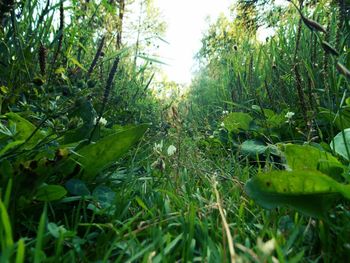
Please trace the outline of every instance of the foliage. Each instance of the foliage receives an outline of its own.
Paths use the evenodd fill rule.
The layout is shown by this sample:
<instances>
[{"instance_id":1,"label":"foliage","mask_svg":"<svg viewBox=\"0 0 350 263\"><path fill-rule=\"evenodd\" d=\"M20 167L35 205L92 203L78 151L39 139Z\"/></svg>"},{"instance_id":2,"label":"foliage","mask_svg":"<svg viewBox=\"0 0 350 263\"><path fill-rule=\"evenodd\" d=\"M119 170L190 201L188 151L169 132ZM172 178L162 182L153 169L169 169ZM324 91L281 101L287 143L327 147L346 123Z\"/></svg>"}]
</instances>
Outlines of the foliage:
<instances>
[{"instance_id":1,"label":"foliage","mask_svg":"<svg viewBox=\"0 0 350 263\"><path fill-rule=\"evenodd\" d=\"M183 85L156 77L162 60L154 55L159 43L164 42L165 24L153 0L127 1L0 1L0 262L196 262L345 262L350 256L349 157L350 100L348 96L350 59L349 8L347 1L301 1L279 6L270 1L240 1L232 4L230 17L220 16L203 35L202 46L197 55L199 69L187 94ZM259 39L260 29L271 27L273 34L266 40Z\"/></svg>"}]
</instances>

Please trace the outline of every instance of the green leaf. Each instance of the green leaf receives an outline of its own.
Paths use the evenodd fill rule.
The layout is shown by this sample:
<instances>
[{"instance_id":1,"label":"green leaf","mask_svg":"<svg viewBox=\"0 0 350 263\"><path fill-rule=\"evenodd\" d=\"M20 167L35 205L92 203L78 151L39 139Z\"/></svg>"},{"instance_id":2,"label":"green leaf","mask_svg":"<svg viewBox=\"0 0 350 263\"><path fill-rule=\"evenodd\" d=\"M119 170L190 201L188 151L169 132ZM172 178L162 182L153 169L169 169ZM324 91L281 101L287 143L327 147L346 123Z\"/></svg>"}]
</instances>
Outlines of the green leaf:
<instances>
[{"instance_id":1,"label":"green leaf","mask_svg":"<svg viewBox=\"0 0 350 263\"><path fill-rule=\"evenodd\" d=\"M82 119L83 120L83 124L82 126L72 130L67 131L64 136L62 142L62 144L69 144L71 143L80 141L89 137L92 129L94 125L94 121L96 117L96 112L92 104L88 99L84 98L78 98L75 103L75 105L76 109L70 114L69 113L69 118L77 117Z\"/></svg>"},{"instance_id":2,"label":"green leaf","mask_svg":"<svg viewBox=\"0 0 350 263\"><path fill-rule=\"evenodd\" d=\"M87 72L87 71L84 67L77 59L73 57L69 57L69 60L75 65L84 71Z\"/></svg>"},{"instance_id":3,"label":"green leaf","mask_svg":"<svg viewBox=\"0 0 350 263\"><path fill-rule=\"evenodd\" d=\"M18 146L23 144L26 141L24 140L15 140L17 141L13 141L9 143L4 147L0 150L0 156L4 155L5 153L14 148Z\"/></svg>"},{"instance_id":4,"label":"green leaf","mask_svg":"<svg viewBox=\"0 0 350 263\"><path fill-rule=\"evenodd\" d=\"M109 166L114 163L134 145L143 135L147 129L149 125L140 125L105 137L96 142L97 143L90 144L77 151L78 154L75 158L78 163L84 168L84 178L90 179L95 177L98 173Z\"/></svg>"},{"instance_id":5,"label":"green leaf","mask_svg":"<svg viewBox=\"0 0 350 263\"><path fill-rule=\"evenodd\" d=\"M267 109L264 109L264 114L266 118L266 122L269 127L272 128L276 128L280 127L286 123L285 111L279 114L277 114L271 110ZM264 123L262 122L261 122L262 124Z\"/></svg>"},{"instance_id":6,"label":"green leaf","mask_svg":"<svg viewBox=\"0 0 350 263\"><path fill-rule=\"evenodd\" d=\"M18 140L24 140L28 138L34 131L37 128L33 124L25 119L16 113L10 112L5 115L11 124L15 123L17 132L14 137Z\"/></svg>"},{"instance_id":7,"label":"green leaf","mask_svg":"<svg viewBox=\"0 0 350 263\"><path fill-rule=\"evenodd\" d=\"M67 192L64 187L57 185L46 185L39 188L36 193L36 198L37 200L46 202L55 201L60 199L64 197L67 193Z\"/></svg>"},{"instance_id":8,"label":"green leaf","mask_svg":"<svg viewBox=\"0 0 350 263\"><path fill-rule=\"evenodd\" d=\"M64 74L66 70L62 67L59 68L55 70L55 74Z\"/></svg>"},{"instance_id":9,"label":"green leaf","mask_svg":"<svg viewBox=\"0 0 350 263\"><path fill-rule=\"evenodd\" d=\"M0 86L0 94L3 93L1 94L6 94L10 91L9 90L6 86Z\"/></svg>"},{"instance_id":10,"label":"green leaf","mask_svg":"<svg viewBox=\"0 0 350 263\"><path fill-rule=\"evenodd\" d=\"M247 194L260 205L266 208L274 208L281 205L291 207L312 216L317 216L321 217L325 215L327 211L333 203L335 199L342 195L345 198L350 199L349 186L340 184L331 178L317 171L307 170L303 171L294 171L290 172L286 171L274 171L256 176L248 181L245 187Z\"/></svg>"},{"instance_id":11,"label":"green leaf","mask_svg":"<svg viewBox=\"0 0 350 263\"><path fill-rule=\"evenodd\" d=\"M349 157L350 151L350 129L345 129L337 135L335 137L332 141L330 145L333 151L334 151L338 154L343 157L347 160L350 161L350 155Z\"/></svg>"},{"instance_id":12,"label":"green leaf","mask_svg":"<svg viewBox=\"0 0 350 263\"><path fill-rule=\"evenodd\" d=\"M17 243L17 252L16 256L15 263L23 263L25 258L25 242L23 238L21 238Z\"/></svg>"},{"instance_id":13,"label":"green leaf","mask_svg":"<svg viewBox=\"0 0 350 263\"><path fill-rule=\"evenodd\" d=\"M23 141L27 140L31 135L32 137L26 144L24 148L26 149L30 149L33 147L45 137L42 131L38 131L32 136L33 132L36 130L36 126L24 118L17 114L12 112L10 112L5 115L9 121L9 125L15 125L16 127L16 133L13 138L17 141ZM14 143L19 145L19 142Z\"/></svg>"},{"instance_id":14,"label":"green leaf","mask_svg":"<svg viewBox=\"0 0 350 263\"><path fill-rule=\"evenodd\" d=\"M66 233L68 233L67 229L64 228L64 226L59 226L55 223L51 222L52 223L48 223L47 226L48 231L53 237L57 239L64 235Z\"/></svg>"},{"instance_id":15,"label":"green leaf","mask_svg":"<svg viewBox=\"0 0 350 263\"><path fill-rule=\"evenodd\" d=\"M248 141L244 141L241 146L241 152L244 154L254 157L257 155L265 153L266 151L269 147L267 146L263 143L259 141L255 140L246 140Z\"/></svg>"},{"instance_id":16,"label":"green leaf","mask_svg":"<svg viewBox=\"0 0 350 263\"><path fill-rule=\"evenodd\" d=\"M43 250L44 236L46 227L47 217L47 204L45 203L43 211L41 215L37 232L36 242L35 246L34 255L34 263L38 263L43 262L44 257L45 259L45 254Z\"/></svg>"},{"instance_id":17,"label":"green leaf","mask_svg":"<svg viewBox=\"0 0 350 263\"><path fill-rule=\"evenodd\" d=\"M328 125L330 123L334 125L337 129L342 130L346 128L350 128L350 110L349 106L347 106L340 109L338 114L335 113L325 108L319 108L318 118L319 118L324 121Z\"/></svg>"},{"instance_id":18,"label":"green leaf","mask_svg":"<svg viewBox=\"0 0 350 263\"><path fill-rule=\"evenodd\" d=\"M226 116L223 122L225 126L226 129L230 132L238 132L241 130L245 130L245 131L249 130L251 122L253 121L253 119L248 113L238 112L232 112Z\"/></svg>"},{"instance_id":19,"label":"green leaf","mask_svg":"<svg viewBox=\"0 0 350 263\"><path fill-rule=\"evenodd\" d=\"M13 243L12 229L10 219L6 208L4 204L0 198L0 225L1 227L0 236L2 240L0 242L3 248L10 249L12 249Z\"/></svg>"},{"instance_id":20,"label":"green leaf","mask_svg":"<svg viewBox=\"0 0 350 263\"><path fill-rule=\"evenodd\" d=\"M78 179L70 179L72 180L67 181L66 185L65 183L66 188L71 195L79 196L83 196L90 195L90 191L89 190L84 182Z\"/></svg>"},{"instance_id":21,"label":"green leaf","mask_svg":"<svg viewBox=\"0 0 350 263\"><path fill-rule=\"evenodd\" d=\"M308 145L303 145L287 144L282 146L283 150L288 166L293 170L302 170L306 169L311 170L319 170L331 176L338 176L332 173L335 171L339 171L341 175L343 169L343 165L333 156L329 153L321 150L315 147Z\"/></svg>"},{"instance_id":22,"label":"green leaf","mask_svg":"<svg viewBox=\"0 0 350 263\"><path fill-rule=\"evenodd\" d=\"M93 195L99 203L102 208L107 208L111 207L114 203L114 202L116 195L114 191L110 188L105 186L99 186L95 188L93 192Z\"/></svg>"}]
</instances>

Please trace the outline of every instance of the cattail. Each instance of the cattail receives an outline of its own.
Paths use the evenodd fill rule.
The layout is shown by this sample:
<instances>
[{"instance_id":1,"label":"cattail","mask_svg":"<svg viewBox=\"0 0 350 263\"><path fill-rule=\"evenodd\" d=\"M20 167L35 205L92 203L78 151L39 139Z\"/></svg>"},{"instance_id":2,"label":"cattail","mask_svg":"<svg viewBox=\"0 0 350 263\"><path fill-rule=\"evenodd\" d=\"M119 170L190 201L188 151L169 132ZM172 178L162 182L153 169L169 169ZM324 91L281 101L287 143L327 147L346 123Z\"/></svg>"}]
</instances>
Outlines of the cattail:
<instances>
[{"instance_id":1,"label":"cattail","mask_svg":"<svg viewBox=\"0 0 350 263\"><path fill-rule=\"evenodd\" d=\"M64 27L64 10L63 1L61 1L60 4L60 23L59 30L62 31L63 31Z\"/></svg>"},{"instance_id":2,"label":"cattail","mask_svg":"<svg viewBox=\"0 0 350 263\"><path fill-rule=\"evenodd\" d=\"M88 74L88 78L90 76L94 69L97 63L100 56L102 56L102 50L104 45L105 37L104 35L101 40L100 44L98 48L94 58L91 64L87 74Z\"/></svg>"},{"instance_id":3,"label":"cattail","mask_svg":"<svg viewBox=\"0 0 350 263\"><path fill-rule=\"evenodd\" d=\"M297 7L293 1L290 2L295 6L295 7L299 13L301 17L302 20L309 29L313 31L317 31L322 32L326 34L327 32L325 28L322 25L315 21L304 16L300 9Z\"/></svg>"},{"instance_id":4,"label":"cattail","mask_svg":"<svg viewBox=\"0 0 350 263\"><path fill-rule=\"evenodd\" d=\"M334 56L339 56L339 52L331 45L327 42L326 41L322 41L322 46L326 53L330 54Z\"/></svg>"},{"instance_id":5,"label":"cattail","mask_svg":"<svg viewBox=\"0 0 350 263\"><path fill-rule=\"evenodd\" d=\"M271 105L274 105L273 101L273 97L269 86L266 79L265 78L264 85L265 83L265 87L268 97L269 100Z\"/></svg>"},{"instance_id":6,"label":"cattail","mask_svg":"<svg viewBox=\"0 0 350 263\"><path fill-rule=\"evenodd\" d=\"M37 27L39 27L42 23L46 14L49 12L50 0L47 0L45 8L43 9L40 15L38 20Z\"/></svg>"},{"instance_id":7,"label":"cattail","mask_svg":"<svg viewBox=\"0 0 350 263\"><path fill-rule=\"evenodd\" d=\"M110 72L109 75L104 92L102 104L96 123L90 135L89 141L90 143L92 139L96 129L97 128L100 121L104 112L106 104L107 104L110 92L113 82L115 75L117 71L120 59L117 57L114 62L113 64Z\"/></svg>"},{"instance_id":8,"label":"cattail","mask_svg":"<svg viewBox=\"0 0 350 263\"><path fill-rule=\"evenodd\" d=\"M298 66L298 56L297 56L301 39L301 35L302 23L303 20L301 16L301 19L299 19L298 28L297 32L295 49L294 54L294 71L296 82L296 87L298 95L300 105L302 114L304 119L304 121L307 125L308 121L307 109L302 82L302 81ZM299 11L301 15L302 15L300 11Z\"/></svg>"},{"instance_id":9,"label":"cattail","mask_svg":"<svg viewBox=\"0 0 350 263\"><path fill-rule=\"evenodd\" d=\"M58 45L54 56L53 63L51 64L55 65L56 61L61 50L63 41L64 27L64 10L63 1L61 1L60 4L60 19L59 31Z\"/></svg>"},{"instance_id":10,"label":"cattail","mask_svg":"<svg viewBox=\"0 0 350 263\"><path fill-rule=\"evenodd\" d=\"M322 32L326 34L327 32L325 28L317 22L311 19L307 18L300 12L301 17L303 21L306 25L307 26L313 31L317 31Z\"/></svg>"},{"instance_id":11,"label":"cattail","mask_svg":"<svg viewBox=\"0 0 350 263\"><path fill-rule=\"evenodd\" d=\"M295 65L294 67L294 71L296 79L296 84L298 96L302 114L305 122L307 125L309 124L308 119L307 111L307 107L305 99L305 97L303 89L301 76L299 70L298 65Z\"/></svg>"},{"instance_id":12,"label":"cattail","mask_svg":"<svg viewBox=\"0 0 350 263\"><path fill-rule=\"evenodd\" d=\"M323 60L323 66L322 77L324 85L325 90L329 96L330 87L329 86L329 56L327 52L325 51L324 57ZM328 33L325 36L325 41L327 41L327 43L330 39L330 34L328 29ZM329 30L330 25L329 23L328 28Z\"/></svg>"},{"instance_id":13,"label":"cattail","mask_svg":"<svg viewBox=\"0 0 350 263\"><path fill-rule=\"evenodd\" d=\"M125 8L125 0L119 0L119 18L117 30L117 36L116 45L118 51L121 47L122 43L123 23Z\"/></svg>"},{"instance_id":14,"label":"cattail","mask_svg":"<svg viewBox=\"0 0 350 263\"><path fill-rule=\"evenodd\" d=\"M300 18L298 24L296 39L296 43L294 53L294 64L298 63L297 62L297 56L299 48L301 38L302 24L302 18Z\"/></svg>"},{"instance_id":15,"label":"cattail","mask_svg":"<svg viewBox=\"0 0 350 263\"><path fill-rule=\"evenodd\" d=\"M40 44L38 55L39 57L39 63L42 76L43 75L47 74L46 73L46 65L47 51L46 47L41 43Z\"/></svg>"}]
</instances>

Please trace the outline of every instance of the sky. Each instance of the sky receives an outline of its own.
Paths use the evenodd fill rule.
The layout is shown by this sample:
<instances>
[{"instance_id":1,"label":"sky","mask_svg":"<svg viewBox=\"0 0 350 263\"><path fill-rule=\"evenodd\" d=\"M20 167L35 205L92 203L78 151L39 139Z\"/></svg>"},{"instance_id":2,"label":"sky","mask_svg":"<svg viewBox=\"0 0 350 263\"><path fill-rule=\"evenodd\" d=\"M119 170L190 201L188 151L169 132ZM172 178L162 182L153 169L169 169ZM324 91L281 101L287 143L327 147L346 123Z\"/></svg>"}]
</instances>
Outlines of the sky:
<instances>
[{"instance_id":1,"label":"sky","mask_svg":"<svg viewBox=\"0 0 350 263\"><path fill-rule=\"evenodd\" d=\"M195 60L194 59L195 54L200 50L202 37L209 25L207 17L211 23L215 22L221 13L229 16L229 8L234 0L155 0L154 3L160 10L164 20L167 24L167 29L165 39L169 44L163 43L160 47L158 54L163 62L168 64L162 67L165 74L168 78L168 80L183 84L190 84L194 71ZM258 40L263 41L268 37L274 34L274 29L260 28L257 33ZM285 0L275 0L275 4L283 6L289 3Z\"/></svg>"},{"instance_id":2,"label":"sky","mask_svg":"<svg viewBox=\"0 0 350 263\"><path fill-rule=\"evenodd\" d=\"M221 13L228 14L231 0L155 0L155 4L160 10L164 19L167 23L167 31L165 35L165 39L169 44L164 43L160 46L159 53L161 60L168 64L163 69L169 80L185 84L189 84L192 77L194 61L194 57L201 47L201 41L202 35L208 27L207 18L208 16L213 23Z\"/></svg>"}]
</instances>

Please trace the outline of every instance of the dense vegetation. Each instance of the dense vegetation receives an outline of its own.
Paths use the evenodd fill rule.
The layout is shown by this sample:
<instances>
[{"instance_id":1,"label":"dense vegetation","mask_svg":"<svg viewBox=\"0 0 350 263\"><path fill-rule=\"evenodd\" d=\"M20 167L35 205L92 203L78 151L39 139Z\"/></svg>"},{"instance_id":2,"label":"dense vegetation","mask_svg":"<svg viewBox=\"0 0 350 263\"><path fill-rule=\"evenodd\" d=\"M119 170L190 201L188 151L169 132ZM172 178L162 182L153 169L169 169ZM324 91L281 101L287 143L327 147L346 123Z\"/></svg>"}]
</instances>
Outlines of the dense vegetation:
<instances>
[{"instance_id":1,"label":"dense vegetation","mask_svg":"<svg viewBox=\"0 0 350 263\"><path fill-rule=\"evenodd\" d=\"M52 1L26 1L1 0L0 8L0 262L335 262L346 262L350 255L350 169L350 70L350 4L348 0L296 1L280 6L271 1L248 0L232 1L231 15L220 17L203 36L203 44L197 55L198 70L187 94L180 93L182 85L157 79L161 62L153 56L167 28L152 0ZM274 28L274 33L265 41L259 41L256 36L262 27ZM130 13L135 19L130 23Z\"/></svg>"}]
</instances>

